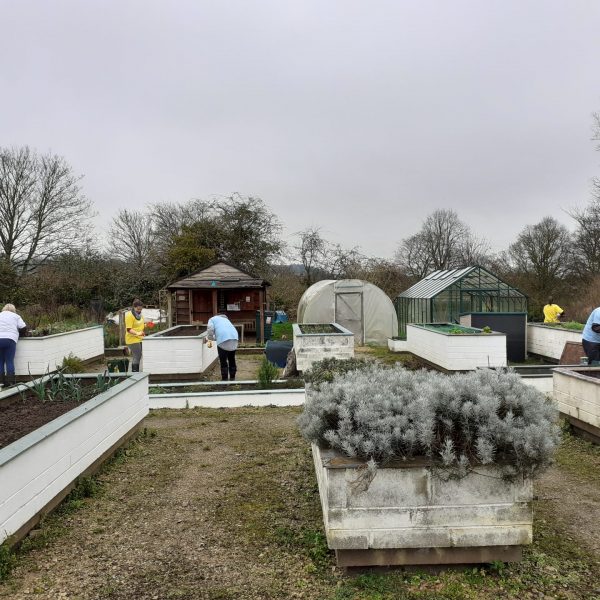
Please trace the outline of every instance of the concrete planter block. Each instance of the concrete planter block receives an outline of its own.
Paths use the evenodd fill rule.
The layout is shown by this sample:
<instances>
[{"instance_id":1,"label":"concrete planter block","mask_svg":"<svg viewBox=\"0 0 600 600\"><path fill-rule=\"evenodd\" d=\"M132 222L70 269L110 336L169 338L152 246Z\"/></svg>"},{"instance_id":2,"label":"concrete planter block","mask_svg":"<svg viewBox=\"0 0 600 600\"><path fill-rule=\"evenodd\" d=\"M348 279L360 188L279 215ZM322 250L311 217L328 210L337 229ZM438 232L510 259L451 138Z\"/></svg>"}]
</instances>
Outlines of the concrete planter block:
<instances>
[{"instance_id":1,"label":"concrete planter block","mask_svg":"<svg viewBox=\"0 0 600 600\"><path fill-rule=\"evenodd\" d=\"M565 329L558 327L552 327L541 324L535 324L529 323L527 326L527 352L552 359L558 362L560 359L566 343L573 342L581 344L582 340L582 332ZM582 356L584 355L582 347Z\"/></svg>"},{"instance_id":2,"label":"concrete planter block","mask_svg":"<svg viewBox=\"0 0 600 600\"><path fill-rule=\"evenodd\" d=\"M104 353L104 338L103 327L99 325L83 329L40 337L26 337L18 340L15 358L15 371L17 376L40 375L55 371L62 363L64 358L71 353L84 361L102 357Z\"/></svg>"},{"instance_id":3,"label":"concrete planter block","mask_svg":"<svg viewBox=\"0 0 600 600\"><path fill-rule=\"evenodd\" d=\"M181 328L183 326L177 326L161 332L147 336L143 342L143 371L152 375L179 375L190 376L202 373L217 359L218 355L216 343L210 348L204 343L207 333L203 332L196 336L165 336L164 334Z\"/></svg>"},{"instance_id":4,"label":"concrete planter block","mask_svg":"<svg viewBox=\"0 0 600 600\"><path fill-rule=\"evenodd\" d=\"M393 352L410 352L407 340L403 340L388 338L388 349Z\"/></svg>"},{"instance_id":5,"label":"concrete planter block","mask_svg":"<svg viewBox=\"0 0 600 600\"><path fill-rule=\"evenodd\" d=\"M304 371L310 368L313 363L328 358L346 359L354 357L354 334L347 329L336 323L331 323L330 325L337 330L335 333L307 334L301 332L301 326L297 324L293 324L293 346L296 357L296 363L298 371ZM313 325L311 324L301 324L304 325Z\"/></svg>"},{"instance_id":6,"label":"concrete planter block","mask_svg":"<svg viewBox=\"0 0 600 600\"><path fill-rule=\"evenodd\" d=\"M482 466L463 479L443 481L433 475L426 462L417 460L380 468L366 490L358 485L359 476L364 470L364 462L345 457L335 451L322 449L313 444L312 448L328 545L335 550L339 566L357 566L403 564L445 564L465 562L489 562L495 560L520 560L522 546L532 543L532 507L533 488L531 480L523 478L513 483L504 482L494 466Z\"/></svg>"},{"instance_id":7,"label":"concrete planter block","mask_svg":"<svg viewBox=\"0 0 600 600\"><path fill-rule=\"evenodd\" d=\"M51 509L67 494L76 478L90 472L131 436L148 413L148 378L146 374L136 373L113 387L0 450L0 543L10 536L21 537L36 524L41 514ZM0 399L19 392L7 391L0 395Z\"/></svg>"},{"instance_id":8,"label":"concrete planter block","mask_svg":"<svg viewBox=\"0 0 600 600\"><path fill-rule=\"evenodd\" d=\"M553 395L559 411L578 429L588 438L595 442L600 444L600 368L594 367L569 367L567 368L556 368L553 372L553 382L554 386Z\"/></svg>"},{"instance_id":9,"label":"concrete planter block","mask_svg":"<svg viewBox=\"0 0 600 600\"><path fill-rule=\"evenodd\" d=\"M488 334L480 333L458 335L440 332L427 329L426 324L407 324L407 342L409 351L422 359L447 371L466 371L484 367L499 367L507 365L506 344L506 334L494 332Z\"/></svg>"}]
</instances>

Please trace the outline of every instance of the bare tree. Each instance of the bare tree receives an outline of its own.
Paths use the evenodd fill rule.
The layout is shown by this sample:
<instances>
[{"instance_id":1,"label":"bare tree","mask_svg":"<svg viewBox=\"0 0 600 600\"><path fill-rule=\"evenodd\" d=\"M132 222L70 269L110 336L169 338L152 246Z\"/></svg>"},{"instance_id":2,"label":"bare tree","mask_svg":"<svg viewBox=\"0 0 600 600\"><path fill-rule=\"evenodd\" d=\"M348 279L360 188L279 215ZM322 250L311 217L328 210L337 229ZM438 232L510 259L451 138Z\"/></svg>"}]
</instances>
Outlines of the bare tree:
<instances>
[{"instance_id":1,"label":"bare tree","mask_svg":"<svg viewBox=\"0 0 600 600\"><path fill-rule=\"evenodd\" d=\"M112 248L111 254L140 271L144 271L155 264L154 240L155 236L152 228L151 217L139 211L132 211L123 208L112 220L109 234Z\"/></svg>"},{"instance_id":2,"label":"bare tree","mask_svg":"<svg viewBox=\"0 0 600 600\"><path fill-rule=\"evenodd\" d=\"M304 282L306 287L310 287L315 281L315 270L325 270L325 261L327 253L328 242L322 237L320 228L314 227L310 227L296 234L300 240L299 245L295 247L304 270Z\"/></svg>"},{"instance_id":3,"label":"bare tree","mask_svg":"<svg viewBox=\"0 0 600 600\"><path fill-rule=\"evenodd\" d=\"M427 216L419 232L403 240L395 255L396 262L405 269L410 276L420 279L433 270L442 270L461 267L484 262L489 251L489 246L486 240L476 237L465 223L461 221L455 211L446 209L439 209Z\"/></svg>"},{"instance_id":4,"label":"bare tree","mask_svg":"<svg viewBox=\"0 0 600 600\"><path fill-rule=\"evenodd\" d=\"M27 147L16 149L0 148L0 252L19 274L27 273L34 266L42 264L52 258L85 245L89 237L86 232L85 221L91 217L91 203L83 196L79 183L81 178L74 175L71 168L62 157L50 154L39 156Z\"/></svg>"},{"instance_id":5,"label":"bare tree","mask_svg":"<svg viewBox=\"0 0 600 600\"><path fill-rule=\"evenodd\" d=\"M569 274L571 266L572 243L570 234L566 227L551 217L547 217L533 226L529 225L524 228L516 240L509 248L508 257L514 270L521 274L526 275L530 281L534 282L531 286L538 302L545 302L548 296L557 292L561 286L564 277Z\"/></svg>"}]
</instances>

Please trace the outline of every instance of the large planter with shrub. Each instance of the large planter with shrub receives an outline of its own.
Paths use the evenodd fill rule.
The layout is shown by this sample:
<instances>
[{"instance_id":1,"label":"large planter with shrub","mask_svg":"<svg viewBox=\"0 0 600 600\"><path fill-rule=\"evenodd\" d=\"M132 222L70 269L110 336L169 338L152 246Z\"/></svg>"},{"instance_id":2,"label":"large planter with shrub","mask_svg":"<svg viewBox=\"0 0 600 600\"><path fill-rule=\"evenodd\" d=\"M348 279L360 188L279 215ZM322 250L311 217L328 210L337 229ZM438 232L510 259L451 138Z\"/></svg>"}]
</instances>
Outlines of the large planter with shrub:
<instances>
[{"instance_id":1,"label":"large planter with shrub","mask_svg":"<svg viewBox=\"0 0 600 600\"><path fill-rule=\"evenodd\" d=\"M155 376L173 376L187 378L192 378L202 373L213 364L218 355L216 343L212 344L210 348L205 342L207 336L206 327L191 325L176 326L146 337L143 342L143 354L142 365L143 371Z\"/></svg>"},{"instance_id":2,"label":"large planter with shrub","mask_svg":"<svg viewBox=\"0 0 600 600\"><path fill-rule=\"evenodd\" d=\"M17 540L36 524L41 515L55 507L71 489L78 477L89 474L107 458L135 432L148 412L148 379L146 374L136 373L22 437L0 449L0 543L12 535ZM0 394L0 410L18 396L20 391L10 390ZM96 376L77 375L77 379L90 379ZM18 386L22 391L34 384Z\"/></svg>"},{"instance_id":3,"label":"large planter with shrub","mask_svg":"<svg viewBox=\"0 0 600 600\"><path fill-rule=\"evenodd\" d=\"M336 323L317 324L311 323L302 324L293 324L293 346L296 358L296 366L299 371L304 371L311 368L314 363L327 358L347 359L354 357L354 333Z\"/></svg>"},{"instance_id":4,"label":"large planter with shrub","mask_svg":"<svg viewBox=\"0 0 600 600\"><path fill-rule=\"evenodd\" d=\"M406 371L401 368L366 367L335 378L333 382L308 387L305 407L299 421L303 435L311 441L328 545L335 550L339 566L446 564L520 560L522 547L532 542L532 479L548 465L559 440L555 408L542 394L521 382L518 375L484 370L449 377L436 373Z\"/></svg>"},{"instance_id":5,"label":"large planter with shrub","mask_svg":"<svg viewBox=\"0 0 600 600\"><path fill-rule=\"evenodd\" d=\"M57 333L38 337L25 337L18 340L15 358L15 375L22 377L32 375L37 376L52 372L62 365L63 359L71 355L75 356L83 361L89 361L103 357L104 353L104 336L103 327L99 325L61 333Z\"/></svg>"},{"instance_id":6,"label":"large planter with shrub","mask_svg":"<svg viewBox=\"0 0 600 600\"><path fill-rule=\"evenodd\" d=\"M573 426L594 442L600 443L600 368L594 367L569 367L567 368L556 368L553 372L553 382L554 386L553 395L559 411L570 421Z\"/></svg>"},{"instance_id":7,"label":"large planter with shrub","mask_svg":"<svg viewBox=\"0 0 600 600\"><path fill-rule=\"evenodd\" d=\"M430 363L447 371L465 371L472 370L482 367L498 367L507 365L507 354L506 335L498 332L485 332L481 329L446 323L433 323L429 324L407 324L407 347L410 352Z\"/></svg>"},{"instance_id":8,"label":"large planter with shrub","mask_svg":"<svg viewBox=\"0 0 600 600\"><path fill-rule=\"evenodd\" d=\"M559 325L553 326L540 323L529 323L527 327L527 352L540 356L551 359L558 362L561 358L566 342L573 342L581 344L582 340L582 331L562 327ZM582 347L582 356L584 355Z\"/></svg>"}]
</instances>

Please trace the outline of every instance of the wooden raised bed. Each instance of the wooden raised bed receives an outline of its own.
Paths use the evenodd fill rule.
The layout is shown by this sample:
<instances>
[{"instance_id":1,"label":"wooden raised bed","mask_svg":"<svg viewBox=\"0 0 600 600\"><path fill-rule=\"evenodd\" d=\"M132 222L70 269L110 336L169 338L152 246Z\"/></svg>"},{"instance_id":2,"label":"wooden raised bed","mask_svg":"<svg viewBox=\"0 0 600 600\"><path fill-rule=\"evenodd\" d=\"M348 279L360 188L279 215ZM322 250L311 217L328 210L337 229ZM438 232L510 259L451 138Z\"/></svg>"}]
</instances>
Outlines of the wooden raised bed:
<instances>
[{"instance_id":1,"label":"wooden raised bed","mask_svg":"<svg viewBox=\"0 0 600 600\"><path fill-rule=\"evenodd\" d=\"M116 385L0 449L0 543L11 536L14 541L20 539L37 523L42 514L49 512L61 501L72 488L77 478L93 471L135 432L148 412L148 375L136 372ZM0 394L0 408L16 394L18 390L11 390ZM94 378L95 375L77 375L78 378Z\"/></svg>"},{"instance_id":2,"label":"wooden raised bed","mask_svg":"<svg viewBox=\"0 0 600 600\"><path fill-rule=\"evenodd\" d=\"M18 340L15 358L15 373L21 380L25 377L42 375L54 371L61 366L64 358L72 354L83 361L90 361L100 358L104 355L104 335L102 325L77 330L38 337L25 337Z\"/></svg>"}]
</instances>

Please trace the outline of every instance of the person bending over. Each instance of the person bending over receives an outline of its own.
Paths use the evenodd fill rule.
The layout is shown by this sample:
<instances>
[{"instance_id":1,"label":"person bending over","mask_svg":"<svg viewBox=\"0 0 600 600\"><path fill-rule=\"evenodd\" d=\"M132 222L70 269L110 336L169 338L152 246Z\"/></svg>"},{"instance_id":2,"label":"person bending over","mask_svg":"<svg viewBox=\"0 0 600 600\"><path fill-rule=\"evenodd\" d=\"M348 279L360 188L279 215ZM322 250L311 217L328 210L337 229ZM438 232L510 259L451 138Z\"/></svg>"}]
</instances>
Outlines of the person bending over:
<instances>
[{"instance_id":1,"label":"person bending over","mask_svg":"<svg viewBox=\"0 0 600 600\"><path fill-rule=\"evenodd\" d=\"M235 376L237 371L235 355L238 345L239 336L237 330L230 321L226 314L219 314L209 319L207 327L207 336L208 340L216 340L221 372L222 381L231 380L235 380Z\"/></svg>"}]
</instances>

